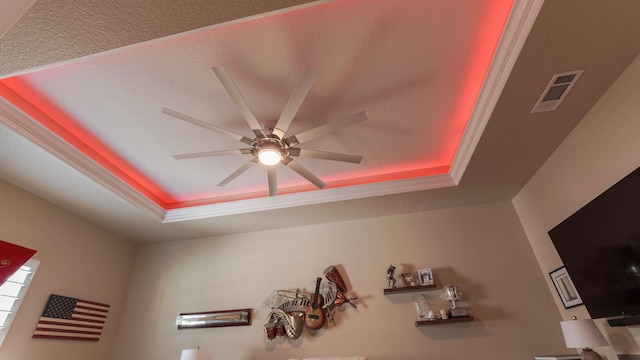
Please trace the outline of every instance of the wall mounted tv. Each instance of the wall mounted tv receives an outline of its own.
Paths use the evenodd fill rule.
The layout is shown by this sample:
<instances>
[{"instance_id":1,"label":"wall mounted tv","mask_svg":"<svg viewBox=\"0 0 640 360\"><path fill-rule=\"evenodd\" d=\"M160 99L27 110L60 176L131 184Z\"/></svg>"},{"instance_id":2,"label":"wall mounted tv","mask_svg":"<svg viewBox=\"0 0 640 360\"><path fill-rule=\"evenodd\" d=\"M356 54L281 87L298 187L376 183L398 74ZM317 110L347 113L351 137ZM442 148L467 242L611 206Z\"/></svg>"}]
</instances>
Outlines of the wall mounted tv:
<instances>
[{"instance_id":1,"label":"wall mounted tv","mask_svg":"<svg viewBox=\"0 0 640 360\"><path fill-rule=\"evenodd\" d=\"M577 290L592 318L609 318L610 325L616 326L640 324L640 168L638 168L555 227L549 231L549 235L563 262Z\"/></svg>"}]
</instances>

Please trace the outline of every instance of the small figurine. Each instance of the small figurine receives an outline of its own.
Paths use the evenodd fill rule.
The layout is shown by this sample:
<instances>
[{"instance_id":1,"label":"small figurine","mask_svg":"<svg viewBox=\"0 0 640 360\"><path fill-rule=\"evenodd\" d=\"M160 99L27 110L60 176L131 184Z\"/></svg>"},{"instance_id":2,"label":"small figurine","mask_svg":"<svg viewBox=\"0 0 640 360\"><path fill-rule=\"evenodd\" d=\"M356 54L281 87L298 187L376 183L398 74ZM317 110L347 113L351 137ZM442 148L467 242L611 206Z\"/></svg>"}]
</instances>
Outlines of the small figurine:
<instances>
[{"instance_id":1,"label":"small figurine","mask_svg":"<svg viewBox=\"0 0 640 360\"><path fill-rule=\"evenodd\" d=\"M396 280L394 276L395 268L396 270L395 266L391 265L390 265L387 271L388 288L390 289L395 288Z\"/></svg>"},{"instance_id":2,"label":"small figurine","mask_svg":"<svg viewBox=\"0 0 640 360\"><path fill-rule=\"evenodd\" d=\"M440 318L444 320L448 319L448 315L446 310L445 309L441 309L440 312Z\"/></svg>"},{"instance_id":3,"label":"small figurine","mask_svg":"<svg viewBox=\"0 0 640 360\"><path fill-rule=\"evenodd\" d=\"M434 311L430 310L428 313L428 320L436 320L435 314Z\"/></svg>"}]
</instances>

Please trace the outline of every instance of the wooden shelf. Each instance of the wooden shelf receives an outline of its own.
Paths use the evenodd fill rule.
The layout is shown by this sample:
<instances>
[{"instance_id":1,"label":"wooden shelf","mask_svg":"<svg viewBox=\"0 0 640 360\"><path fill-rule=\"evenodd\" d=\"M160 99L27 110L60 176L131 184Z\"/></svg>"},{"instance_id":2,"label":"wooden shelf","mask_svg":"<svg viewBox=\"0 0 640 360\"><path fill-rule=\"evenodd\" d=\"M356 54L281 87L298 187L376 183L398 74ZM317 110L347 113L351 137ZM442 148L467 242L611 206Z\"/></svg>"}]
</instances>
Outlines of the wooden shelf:
<instances>
[{"instance_id":1,"label":"wooden shelf","mask_svg":"<svg viewBox=\"0 0 640 360\"><path fill-rule=\"evenodd\" d=\"M403 293L409 292L428 291L434 290L436 289L436 285L425 285L421 286L410 286L394 288L388 289L390 288L385 288L384 290L384 294L386 295L390 294Z\"/></svg>"},{"instance_id":2,"label":"wooden shelf","mask_svg":"<svg viewBox=\"0 0 640 360\"><path fill-rule=\"evenodd\" d=\"M415 322L415 326L419 326L436 325L451 323L464 322L469 322L474 320L472 316L466 316L462 317L454 317L447 319L425 320L419 320Z\"/></svg>"}]
</instances>

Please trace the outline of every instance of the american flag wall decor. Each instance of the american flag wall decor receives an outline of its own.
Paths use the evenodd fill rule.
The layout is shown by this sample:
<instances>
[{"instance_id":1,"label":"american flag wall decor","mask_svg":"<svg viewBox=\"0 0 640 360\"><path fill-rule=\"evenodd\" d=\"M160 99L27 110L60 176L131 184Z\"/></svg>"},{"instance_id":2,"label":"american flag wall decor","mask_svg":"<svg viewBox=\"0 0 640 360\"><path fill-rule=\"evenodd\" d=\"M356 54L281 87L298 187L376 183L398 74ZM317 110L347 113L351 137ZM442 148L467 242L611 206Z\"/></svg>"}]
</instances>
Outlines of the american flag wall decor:
<instances>
[{"instance_id":1,"label":"american flag wall decor","mask_svg":"<svg viewBox=\"0 0 640 360\"><path fill-rule=\"evenodd\" d=\"M93 341L99 341L110 305L51 294L34 333L33 338L63 339Z\"/></svg>"}]
</instances>

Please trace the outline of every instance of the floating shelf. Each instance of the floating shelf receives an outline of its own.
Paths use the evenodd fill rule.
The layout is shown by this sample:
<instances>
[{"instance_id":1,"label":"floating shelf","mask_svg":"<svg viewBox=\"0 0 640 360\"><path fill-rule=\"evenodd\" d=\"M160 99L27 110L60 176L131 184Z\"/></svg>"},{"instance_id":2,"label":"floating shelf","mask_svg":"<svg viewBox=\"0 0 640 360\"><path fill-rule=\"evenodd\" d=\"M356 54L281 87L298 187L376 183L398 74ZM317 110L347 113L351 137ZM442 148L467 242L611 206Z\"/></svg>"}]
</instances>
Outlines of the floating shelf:
<instances>
[{"instance_id":1,"label":"floating shelf","mask_svg":"<svg viewBox=\"0 0 640 360\"><path fill-rule=\"evenodd\" d=\"M425 320L419 320L415 322L415 326L439 325L443 324L461 322L469 322L474 320L472 316L464 316L462 317L454 317L447 319Z\"/></svg>"},{"instance_id":2,"label":"floating shelf","mask_svg":"<svg viewBox=\"0 0 640 360\"><path fill-rule=\"evenodd\" d=\"M436 285L424 285L420 286L410 286L394 288L385 288L384 290L384 294L386 295L390 294L403 293L409 292L428 291L434 290L436 289Z\"/></svg>"}]
</instances>

